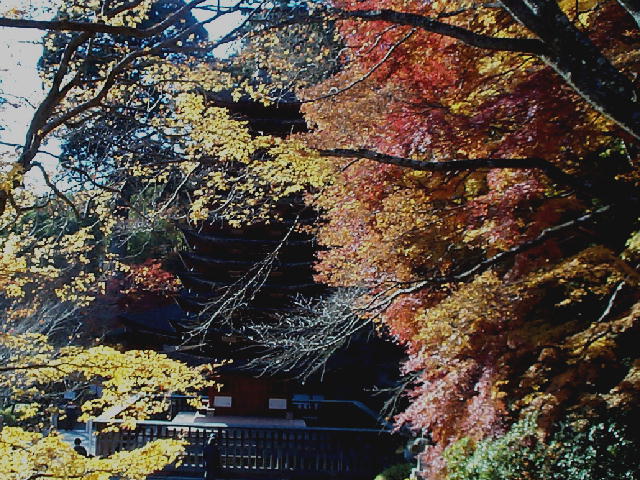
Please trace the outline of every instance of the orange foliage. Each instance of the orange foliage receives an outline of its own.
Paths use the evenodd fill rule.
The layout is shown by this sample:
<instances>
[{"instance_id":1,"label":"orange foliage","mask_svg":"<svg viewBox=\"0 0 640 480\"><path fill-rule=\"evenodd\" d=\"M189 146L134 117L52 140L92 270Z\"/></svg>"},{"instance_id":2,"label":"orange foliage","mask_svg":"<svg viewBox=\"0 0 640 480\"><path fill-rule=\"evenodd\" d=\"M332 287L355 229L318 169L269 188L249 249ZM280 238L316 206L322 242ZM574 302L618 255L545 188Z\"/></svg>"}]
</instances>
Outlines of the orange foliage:
<instances>
[{"instance_id":1,"label":"orange foliage","mask_svg":"<svg viewBox=\"0 0 640 480\"><path fill-rule=\"evenodd\" d=\"M531 241L551 228L592 211L597 202L566 185L557 184L540 170L481 169L446 173L417 171L367 160L334 160L337 173L331 184L310 199L323 212L325 221L319 228L320 242L328 248L319 254L318 279L331 284L368 286L385 309L377 314L411 355L404 369L418 376L408 408L397 421L430 433L436 442L426 453L431 475L439 474L443 447L464 436L478 439L503 432L509 422L528 409L537 409L544 427L569 408L596 402L624 406L638 400L636 354L628 346L640 340L637 321L638 275L608 247L596 246L609 232L597 235L588 227L546 239L470 276L459 276L497 254ZM635 150L624 147L627 136L595 110L542 61L534 56L472 48L452 39L410 27L346 19L338 24L344 40L343 70L321 84L303 90L304 99L318 99L302 107L313 131L305 137L308 144L318 148L363 148L419 160L444 161L456 158L540 158L591 184L614 181L630 174L628 160L634 161ZM483 34L502 37L533 37L503 9L464 1L392 2L337 0L335 5L346 10L390 9L421 14ZM574 11L579 2L560 2L565 12L591 34L591 38L623 73L638 72L637 55L628 46L639 39L622 26L632 27L630 16L614 2L596 2L597 8ZM634 226L626 224L626 236Z\"/></svg>"}]
</instances>

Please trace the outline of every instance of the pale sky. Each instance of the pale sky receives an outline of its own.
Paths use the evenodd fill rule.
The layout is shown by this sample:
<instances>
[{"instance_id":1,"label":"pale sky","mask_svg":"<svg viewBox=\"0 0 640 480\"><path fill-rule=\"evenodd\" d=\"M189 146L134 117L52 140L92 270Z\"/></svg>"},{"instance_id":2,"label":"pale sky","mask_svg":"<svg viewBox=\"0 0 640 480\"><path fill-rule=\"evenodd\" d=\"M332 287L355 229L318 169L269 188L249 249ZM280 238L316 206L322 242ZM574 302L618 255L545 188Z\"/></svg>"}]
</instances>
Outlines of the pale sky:
<instances>
[{"instance_id":1,"label":"pale sky","mask_svg":"<svg viewBox=\"0 0 640 480\"><path fill-rule=\"evenodd\" d=\"M8 103L4 105L0 111L0 126L4 128L0 133L0 140L11 143L22 144L25 138L26 131L34 112L34 107L44 98L44 92L41 81L37 74L36 66L42 51L41 40L44 33L39 30L0 28L0 94L7 99ZM0 13L26 2L17 0L0 0ZM39 155L37 159L50 170L55 169L55 161L52 157L45 155ZM39 171L34 170L26 180L34 186L39 186L43 183ZM57 142L50 142L44 148L53 153L59 153ZM15 151L15 149L0 145L0 151L5 152Z\"/></svg>"}]
</instances>

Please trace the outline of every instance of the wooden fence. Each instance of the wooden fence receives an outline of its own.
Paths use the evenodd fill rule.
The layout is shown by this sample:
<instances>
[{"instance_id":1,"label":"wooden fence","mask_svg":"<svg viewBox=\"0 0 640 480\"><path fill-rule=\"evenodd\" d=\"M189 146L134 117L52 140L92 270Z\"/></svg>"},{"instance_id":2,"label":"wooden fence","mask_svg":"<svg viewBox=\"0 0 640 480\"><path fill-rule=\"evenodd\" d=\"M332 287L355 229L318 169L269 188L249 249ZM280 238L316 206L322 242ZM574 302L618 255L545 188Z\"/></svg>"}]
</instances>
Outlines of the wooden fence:
<instances>
[{"instance_id":1,"label":"wooden fence","mask_svg":"<svg viewBox=\"0 0 640 480\"><path fill-rule=\"evenodd\" d=\"M138 423L134 430L113 432L103 431L108 423L94 422L94 427L97 433L95 453L99 456L109 455L117 451L138 448L153 440L167 438L184 439L190 442L179 465L171 465L162 471L167 474L201 476L203 472L203 451L207 440L213 435L220 453L222 466L221 477L235 477L250 478L258 476L280 478L346 478L352 480L373 478L389 460L393 452L392 440L388 431L369 429L315 428L303 427L224 427L214 424L181 424L159 421L144 421Z\"/></svg>"}]
</instances>

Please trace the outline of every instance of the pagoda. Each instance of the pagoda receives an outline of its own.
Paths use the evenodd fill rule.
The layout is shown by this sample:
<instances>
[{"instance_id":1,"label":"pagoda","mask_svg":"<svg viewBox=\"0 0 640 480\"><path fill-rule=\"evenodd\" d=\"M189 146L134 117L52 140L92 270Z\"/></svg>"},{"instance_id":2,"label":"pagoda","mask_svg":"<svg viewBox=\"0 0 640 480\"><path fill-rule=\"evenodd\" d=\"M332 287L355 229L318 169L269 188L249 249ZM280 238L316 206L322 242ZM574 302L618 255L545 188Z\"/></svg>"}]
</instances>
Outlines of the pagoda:
<instances>
[{"instance_id":1,"label":"pagoda","mask_svg":"<svg viewBox=\"0 0 640 480\"><path fill-rule=\"evenodd\" d=\"M324 287L314 282L312 269L315 255L315 242L313 236L301 230L300 226L313 221L313 213L304 214L304 208L294 204L282 205L283 219L269 223L262 222L240 227L232 227L223 221L201 224L197 230L183 230L189 249L181 255L184 268L177 273L185 288L178 302L196 323L206 322L214 316L207 334L231 335L243 332L243 318L250 318L252 322L269 322L275 316L287 315L292 309L292 300L301 297L316 297L322 293ZM192 319L190 327L195 327Z\"/></svg>"},{"instance_id":2,"label":"pagoda","mask_svg":"<svg viewBox=\"0 0 640 480\"><path fill-rule=\"evenodd\" d=\"M398 364L399 354L395 346L378 338L373 332L365 333L332 358L329 368L332 374L310 379L303 386L295 378L295 372L264 376L250 368L252 359L261 356L261 350L251 339L251 327L278 321L294 311L296 300L317 298L327 293L327 288L313 280L313 267L317 246L315 239L306 227L316 222L317 214L305 205L298 196L278 201L271 219L242 226L231 225L223 219L213 219L182 230L187 244L173 270L184 286L174 304L141 314L122 315L123 319L136 338L174 338L162 341L162 347L173 356L189 362L205 361L213 358L233 362L218 369L223 390L209 392L210 406L215 407L216 415L253 416L274 416L290 413L292 400L301 395L307 398L362 398L371 396L362 392L376 385L387 385L395 373L388 369ZM249 101L233 102L230 96L220 95L213 98L217 105L226 107L237 116L246 120L252 133L282 136L304 130L306 126L299 110L299 104L292 101L268 106ZM362 371L363 363L371 367Z\"/></svg>"}]
</instances>

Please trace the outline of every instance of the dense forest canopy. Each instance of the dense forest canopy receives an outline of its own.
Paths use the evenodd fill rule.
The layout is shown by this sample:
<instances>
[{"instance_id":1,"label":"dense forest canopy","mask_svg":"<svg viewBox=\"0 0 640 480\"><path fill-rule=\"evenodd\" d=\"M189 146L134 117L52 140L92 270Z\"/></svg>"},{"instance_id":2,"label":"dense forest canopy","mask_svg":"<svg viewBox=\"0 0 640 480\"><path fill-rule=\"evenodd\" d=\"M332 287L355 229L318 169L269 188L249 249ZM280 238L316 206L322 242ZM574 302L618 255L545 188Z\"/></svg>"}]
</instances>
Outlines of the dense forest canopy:
<instances>
[{"instance_id":1,"label":"dense forest canopy","mask_svg":"<svg viewBox=\"0 0 640 480\"><path fill-rule=\"evenodd\" d=\"M0 27L44 30L45 55L39 66L47 94L35 110L24 144L4 153L0 165L0 278L3 331L0 341L7 360L5 388L30 364L25 344L64 366L97 351L45 341L42 325L66 313L71 323L93 305L104 283L133 269L128 240L155 232L172 238L180 225L223 218L233 226L270 218L278 201L300 195L321 215L313 230L323 247L316 266L318 281L355 291L350 309L406 348L409 405L395 421L430 439L422 456L426 479L527 478L638 478L636 423L640 387L638 273L640 238L638 231L640 111L638 81L640 7L631 0L504 0L488 3L463 0L422 2L381 0L287 3L133 2L98 0L90 2L60 1L46 18L16 9L1 13ZM229 95L237 102L300 103L308 130L283 137L250 131L248 123L220 105L220 95ZM1 431L0 448L15 456L19 444L34 448L51 440L18 428ZM66 146L53 173L38 160L54 136ZM242 21L216 38L205 38L203 27L233 13ZM53 381L35 365L19 380L44 392ZM47 192L28 190L23 178L36 169L44 176ZM166 389L198 388L197 374L184 375L192 385L144 387ZM67 479L54 471L36 475ZM168 11L154 15L154 5L163 5ZM150 379L162 379L162 372L148 372ZM15 477L11 463L0 466ZM222 57L213 54L231 44Z\"/></svg>"}]
</instances>

